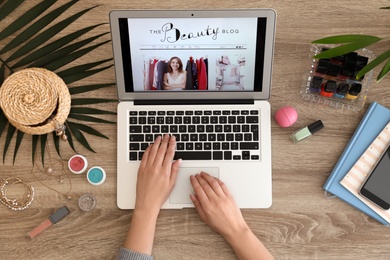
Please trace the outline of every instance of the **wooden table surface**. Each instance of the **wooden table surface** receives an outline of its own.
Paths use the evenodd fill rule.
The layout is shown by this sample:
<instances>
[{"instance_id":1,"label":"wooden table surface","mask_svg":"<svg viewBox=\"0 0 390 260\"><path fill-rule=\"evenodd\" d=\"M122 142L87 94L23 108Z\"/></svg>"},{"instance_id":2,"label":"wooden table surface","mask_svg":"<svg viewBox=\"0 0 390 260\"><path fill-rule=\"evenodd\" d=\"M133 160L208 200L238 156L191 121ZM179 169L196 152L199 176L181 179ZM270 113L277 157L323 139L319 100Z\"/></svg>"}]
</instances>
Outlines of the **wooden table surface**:
<instances>
[{"instance_id":1,"label":"wooden table surface","mask_svg":"<svg viewBox=\"0 0 390 260\"><path fill-rule=\"evenodd\" d=\"M243 214L252 229L277 259L387 259L390 253L390 230L341 200L325 198L322 187L370 103L375 101L390 108L390 76L377 83L372 80L365 107L357 112L338 110L304 101L299 94L306 69L311 41L328 35L357 33L389 36L389 11L378 8L390 5L387 0L365 1L348 0L316 1L309 0L281 1L264 0L250 1L239 0L211 1L202 0L185 2L172 1L84 0L73 6L63 17L94 5L100 5L75 22L68 31L60 32L59 36L89 25L108 22L108 11L115 9L199 9L244 8L274 8L277 12L277 29L275 43L273 82L271 98L272 117L280 106L291 105L297 108L299 115L297 123L289 128L280 128L272 118L273 205L270 209L243 210ZM14 139L4 161L0 165L0 177L19 177L34 186L36 191L35 200L27 210L15 212L0 204L0 259L114 259L126 236L132 212L118 209L116 205L116 124L90 124L107 136L109 140L86 135L96 153L90 152L77 144L76 150L87 157L90 164L102 166L107 171L107 181L97 188L89 184L83 175L71 175L72 190L71 195L75 198L70 201L38 182L32 173L31 150L31 136L25 136L14 164L12 160ZM158 221L153 253L156 259L236 259L233 251L220 235L213 231L201 221L194 209L162 210ZM66 205L71 211L70 215L32 240L26 237L27 233L60 207ZM316 120L321 118L326 128L299 144L293 144L288 138L292 132ZM82 212L77 205L77 198L85 193L93 193L97 199L97 207L89 212ZM106 44L75 63L112 57L111 44ZM115 81L114 70L111 68L81 82L83 83L106 83ZM1 30L14 19L41 1L29 0L24 3L11 15L0 24ZM69 182L59 186L58 177L46 176L34 170L46 185L64 192L69 189ZM85 94L89 97L117 98L115 86ZM389 42L375 44L370 49L378 55L389 48ZM65 144L61 144L62 158L69 158L75 153ZM50 155L53 161L59 158L54 149L52 139L49 138ZM94 107L116 111L116 102ZM5 138L5 132L0 138L0 153L3 154ZM108 23L92 32L97 33L109 30ZM115 121L117 117L110 115L103 118ZM374 77L379 73L379 69L374 69Z\"/></svg>"}]
</instances>

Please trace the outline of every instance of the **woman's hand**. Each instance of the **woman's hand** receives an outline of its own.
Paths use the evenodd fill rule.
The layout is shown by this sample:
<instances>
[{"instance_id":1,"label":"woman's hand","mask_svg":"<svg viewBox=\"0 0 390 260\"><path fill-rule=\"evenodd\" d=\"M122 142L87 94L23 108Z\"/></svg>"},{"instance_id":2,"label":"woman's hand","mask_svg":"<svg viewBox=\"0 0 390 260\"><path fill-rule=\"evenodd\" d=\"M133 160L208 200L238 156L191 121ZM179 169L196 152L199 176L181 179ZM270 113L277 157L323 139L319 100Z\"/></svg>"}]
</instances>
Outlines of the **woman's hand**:
<instances>
[{"instance_id":1,"label":"woman's hand","mask_svg":"<svg viewBox=\"0 0 390 260\"><path fill-rule=\"evenodd\" d=\"M206 173L203 172L195 176L191 176L190 180L196 195L190 195L191 199L202 220L216 231L225 237L227 237L248 228L246 223L234 199L224 183L217 178L215 178Z\"/></svg>"},{"instance_id":2,"label":"woman's hand","mask_svg":"<svg viewBox=\"0 0 390 260\"><path fill-rule=\"evenodd\" d=\"M158 136L153 144L147 148L142 158L138 173L135 210L148 210L158 214L159 211L162 205L167 199L175 184L178 171L181 160L173 161L175 152L176 142L175 136L170 136L167 134L162 137Z\"/></svg>"},{"instance_id":3,"label":"woman's hand","mask_svg":"<svg viewBox=\"0 0 390 260\"><path fill-rule=\"evenodd\" d=\"M262 259L275 259L250 229L243 217L240 210L234 200L232 196L224 183L217 178L215 178L206 173L203 172L195 176L191 176L190 179L196 195L191 195L191 198L202 220L212 228L222 235L232 247L239 259L255 260Z\"/></svg>"}]
</instances>

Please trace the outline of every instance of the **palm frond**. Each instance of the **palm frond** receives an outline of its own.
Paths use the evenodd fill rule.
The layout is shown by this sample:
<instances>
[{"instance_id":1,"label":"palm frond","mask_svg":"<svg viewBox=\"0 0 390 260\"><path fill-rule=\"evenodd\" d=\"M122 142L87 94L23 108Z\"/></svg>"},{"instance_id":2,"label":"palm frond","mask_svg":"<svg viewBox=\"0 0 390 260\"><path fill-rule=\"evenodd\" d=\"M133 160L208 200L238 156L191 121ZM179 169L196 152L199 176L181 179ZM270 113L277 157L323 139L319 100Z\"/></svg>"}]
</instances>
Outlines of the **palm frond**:
<instances>
[{"instance_id":1,"label":"palm frond","mask_svg":"<svg viewBox=\"0 0 390 260\"><path fill-rule=\"evenodd\" d=\"M56 9L38 20L27 28L6 45L1 51L0 49L0 54L2 54L11 50L14 48L18 47L23 43L28 40L45 27L74 4L78 1L72 1ZM11 1L7 1L7 3L12 2L14 2L12 0Z\"/></svg>"},{"instance_id":2,"label":"palm frond","mask_svg":"<svg viewBox=\"0 0 390 260\"><path fill-rule=\"evenodd\" d=\"M72 126L70 127L75 127L89 134L101 137L107 139L108 139L108 137L102 134L96 130L91 127L88 126L83 124L73 123L75 122L69 122L68 120L68 123Z\"/></svg>"},{"instance_id":3,"label":"palm frond","mask_svg":"<svg viewBox=\"0 0 390 260\"><path fill-rule=\"evenodd\" d=\"M41 158L42 164L44 167L44 162L46 145L47 141L47 135L42 135L40 136L41 142Z\"/></svg>"},{"instance_id":4,"label":"palm frond","mask_svg":"<svg viewBox=\"0 0 390 260\"><path fill-rule=\"evenodd\" d=\"M3 156L3 163L4 163L6 155L7 152L11 141L13 137L16 130L16 129L12 124L8 124L8 129L5 143L4 147Z\"/></svg>"},{"instance_id":5,"label":"palm frond","mask_svg":"<svg viewBox=\"0 0 390 260\"><path fill-rule=\"evenodd\" d=\"M17 153L19 149L21 143L24 136L24 133L21 131L17 131L17 135L15 147L14 152L13 161L13 165L15 162Z\"/></svg>"},{"instance_id":6,"label":"palm frond","mask_svg":"<svg viewBox=\"0 0 390 260\"><path fill-rule=\"evenodd\" d=\"M72 107L70 111L70 114L107 114L116 115L116 112L109 111L92 108L84 107Z\"/></svg>"},{"instance_id":7,"label":"palm frond","mask_svg":"<svg viewBox=\"0 0 390 260\"><path fill-rule=\"evenodd\" d=\"M76 98L72 99L72 105L86 105L93 104L104 103L113 102L117 102L117 100L112 99L108 99L90 98Z\"/></svg>"},{"instance_id":8,"label":"palm frond","mask_svg":"<svg viewBox=\"0 0 390 260\"><path fill-rule=\"evenodd\" d=\"M69 90L71 95L83 93L103 88L108 87L115 85L115 83L108 83L104 84L96 84L92 85L76 86L70 88Z\"/></svg>"},{"instance_id":9,"label":"palm frond","mask_svg":"<svg viewBox=\"0 0 390 260\"><path fill-rule=\"evenodd\" d=\"M64 20L56 24L39 34L34 38L28 42L23 46L12 54L6 61L7 62L13 61L14 60L22 56L38 47L49 40L56 35L56 34L64 29L71 24L81 16L90 10L94 8L93 7L88 9L75 14L75 15L71 16Z\"/></svg>"},{"instance_id":10,"label":"palm frond","mask_svg":"<svg viewBox=\"0 0 390 260\"><path fill-rule=\"evenodd\" d=\"M87 141L85 137L80 130L76 127L75 128L75 124L68 121L67 122L68 127L69 125L70 130L75 138L77 139L79 143L81 143L84 147L90 151L95 153L95 152L91 147Z\"/></svg>"},{"instance_id":11,"label":"palm frond","mask_svg":"<svg viewBox=\"0 0 390 260\"><path fill-rule=\"evenodd\" d=\"M75 114L70 113L68 117L69 118L77 119L77 120L90 122L101 123L114 124L117 122L110 121L103 119L90 116L85 115Z\"/></svg>"},{"instance_id":12,"label":"palm frond","mask_svg":"<svg viewBox=\"0 0 390 260\"><path fill-rule=\"evenodd\" d=\"M45 56L62 47L83 35L99 26L104 25L102 24L104 23L92 26L82 29L70 34L63 37L31 53L26 57L22 59L13 65L12 68L17 68L26 65L39 59Z\"/></svg>"},{"instance_id":13,"label":"palm frond","mask_svg":"<svg viewBox=\"0 0 390 260\"><path fill-rule=\"evenodd\" d=\"M4 30L0 32L0 40L2 40L11 35L16 31L17 31L23 27L28 24L28 21L33 20L38 17L41 13L45 11L57 1L55 0L47 0L49 1L44 1L29 10L4 29Z\"/></svg>"},{"instance_id":14,"label":"palm frond","mask_svg":"<svg viewBox=\"0 0 390 260\"><path fill-rule=\"evenodd\" d=\"M15 0L11 1L7 1L0 9L0 21L4 19L7 15L15 10L18 6L24 2L24 0Z\"/></svg>"},{"instance_id":15,"label":"palm frond","mask_svg":"<svg viewBox=\"0 0 390 260\"><path fill-rule=\"evenodd\" d=\"M39 135L33 135L32 138L32 162L34 166L35 163L35 155L37 144L39 139Z\"/></svg>"},{"instance_id":16,"label":"palm frond","mask_svg":"<svg viewBox=\"0 0 390 260\"><path fill-rule=\"evenodd\" d=\"M72 66L72 62L85 56L100 47L110 42L110 40L100 40L110 32L105 32L91 36L84 37L96 28L107 23L101 23L84 27L61 37L57 37L58 32L62 31L78 19L97 6L93 6L64 17L62 14L68 12L79 0L70 0L61 4L55 0L42 0L17 17L6 27L0 31L0 41L12 37L10 41L0 46L5 46L0 49L0 87L6 77L19 70L31 67L41 67L55 72L68 84L71 95L88 92L116 85L113 83L105 83L71 86L69 85L108 69L113 65L108 63L112 61L111 57L95 61L91 61L82 65ZM118 100L89 98L79 99L72 97L71 108L71 117L78 120L92 122L113 124L114 122L91 116L89 114L99 115L104 114L117 114L114 112L81 106L109 102L116 102ZM96 130L83 124L66 121L67 144L76 152L74 139L87 149L94 152L82 131L89 134L103 138L109 138ZM3 164L10 146L11 141L17 131L13 160L15 162L17 154L20 149L24 134L10 124L4 113L0 108L0 136L7 129L3 154ZM8 16L22 4L31 4L31 1L15 0L0 0L0 21ZM39 143L41 147L42 164L44 164L44 155L48 135L32 135L32 161L34 165L36 149ZM57 152L60 157L60 138L53 133L54 144ZM61 71L64 66L68 67ZM3 57L7 53L7 58Z\"/></svg>"}]
</instances>

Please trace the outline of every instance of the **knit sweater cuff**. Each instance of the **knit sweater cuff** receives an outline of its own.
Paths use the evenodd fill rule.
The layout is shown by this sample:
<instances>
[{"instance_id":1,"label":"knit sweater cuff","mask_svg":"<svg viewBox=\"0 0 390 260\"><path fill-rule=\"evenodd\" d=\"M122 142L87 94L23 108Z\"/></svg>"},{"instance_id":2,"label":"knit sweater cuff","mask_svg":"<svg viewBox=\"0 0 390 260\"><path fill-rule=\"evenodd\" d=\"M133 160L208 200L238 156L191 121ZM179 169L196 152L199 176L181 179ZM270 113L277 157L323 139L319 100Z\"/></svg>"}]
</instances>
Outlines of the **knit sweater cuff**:
<instances>
[{"instance_id":1,"label":"knit sweater cuff","mask_svg":"<svg viewBox=\"0 0 390 260\"><path fill-rule=\"evenodd\" d=\"M127 249L122 247L119 252L119 254L117 258L117 260L153 260L153 257L149 255L136 252L132 251L133 250Z\"/></svg>"}]
</instances>

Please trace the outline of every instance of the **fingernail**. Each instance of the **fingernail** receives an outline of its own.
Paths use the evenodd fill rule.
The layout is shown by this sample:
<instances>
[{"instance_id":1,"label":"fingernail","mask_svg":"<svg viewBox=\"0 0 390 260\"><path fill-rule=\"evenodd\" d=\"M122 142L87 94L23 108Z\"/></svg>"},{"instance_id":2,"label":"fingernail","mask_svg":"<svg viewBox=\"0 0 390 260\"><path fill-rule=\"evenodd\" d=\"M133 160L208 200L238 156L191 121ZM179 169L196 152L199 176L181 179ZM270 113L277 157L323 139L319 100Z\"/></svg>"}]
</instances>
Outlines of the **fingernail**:
<instances>
[{"instance_id":1,"label":"fingernail","mask_svg":"<svg viewBox=\"0 0 390 260\"><path fill-rule=\"evenodd\" d=\"M173 135L169 138L171 138L171 140L175 141L176 140L176 136L174 135Z\"/></svg>"},{"instance_id":2,"label":"fingernail","mask_svg":"<svg viewBox=\"0 0 390 260\"><path fill-rule=\"evenodd\" d=\"M180 164L182 163L182 159L180 158L177 160L179 165Z\"/></svg>"}]
</instances>

